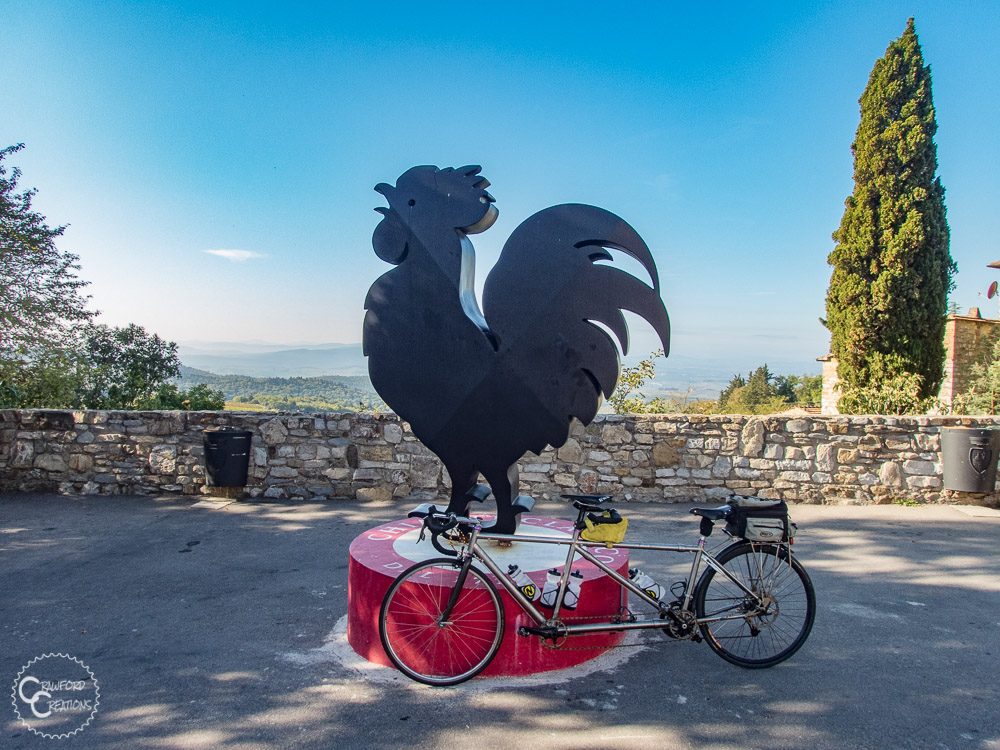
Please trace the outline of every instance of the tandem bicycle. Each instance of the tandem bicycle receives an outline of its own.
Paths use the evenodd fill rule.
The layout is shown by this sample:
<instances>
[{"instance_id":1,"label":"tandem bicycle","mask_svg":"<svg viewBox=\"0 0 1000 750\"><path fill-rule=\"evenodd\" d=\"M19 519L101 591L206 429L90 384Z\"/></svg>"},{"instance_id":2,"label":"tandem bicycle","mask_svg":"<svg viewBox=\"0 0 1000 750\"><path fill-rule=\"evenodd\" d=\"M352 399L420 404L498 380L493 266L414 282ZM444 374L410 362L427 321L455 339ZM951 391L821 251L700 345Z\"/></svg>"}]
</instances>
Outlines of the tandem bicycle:
<instances>
[{"instance_id":1,"label":"tandem bicycle","mask_svg":"<svg viewBox=\"0 0 1000 750\"><path fill-rule=\"evenodd\" d=\"M379 612L379 633L385 652L396 667L412 679L433 686L452 686L476 676L490 664L504 637L504 605L497 588L498 583L532 622L518 627L514 637L536 637L555 645L575 636L621 631L658 630L677 640L704 641L725 660L745 668L767 668L790 658L806 642L815 618L815 593L809 576L793 553L794 531L785 502L735 496L719 508L694 508L689 512L701 518L697 545L626 544L623 533L628 524L611 504L610 495L564 495L578 511L571 537L493 534L484 529L484 520L441 511L427 503L408 514L422 519L421 540L429 531L432 545L446 557L424 560L407 569L388 587ZM540 607L537 592L503 571L482 543L562 545L568 547L560 578L546 594L551 607ZM567 597L572 592L573 562L579 558L594 565L633 597L640 606L627 605L599 622L575 623L564 621ZM624 576L599 559L600 548L611 546L647 552L691 554L689 574L666 592L658 585L650 586L638 576ZM706 540L719 522L734 541L716 554L706 550Z\"/></svg>"}]
</instances>

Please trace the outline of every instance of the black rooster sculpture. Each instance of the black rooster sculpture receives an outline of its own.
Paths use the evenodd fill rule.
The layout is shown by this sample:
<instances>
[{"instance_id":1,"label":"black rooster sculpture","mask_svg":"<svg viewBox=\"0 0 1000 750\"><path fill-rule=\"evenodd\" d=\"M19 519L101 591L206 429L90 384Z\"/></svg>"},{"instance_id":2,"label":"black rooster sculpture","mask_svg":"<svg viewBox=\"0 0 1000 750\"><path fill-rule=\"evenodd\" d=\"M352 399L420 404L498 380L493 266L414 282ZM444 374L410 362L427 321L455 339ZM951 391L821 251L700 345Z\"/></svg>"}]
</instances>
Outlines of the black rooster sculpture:
<instances>
[{"instance_id":1,"label":"black rooster sculpture","mask_svg":"<svg viewBox=\"0 0 1000 750\"><path fill-rule=\"evenodd\" d=\"M449 510L464 515L470 502L488 495L477 483L481 472L496 499L497 517L491 531L514 533L520 508L511 506L519 488L516 462L526 453L564 445L573 417L588 425L596 415L603 397L611 396L621 371L616 343L594 320L615 334L625 354L628 350L628 333L622 310L633 311L651 324L668 352L669 320L660 295L656 267L646 243L623 219L601 208L576 203L543 209L523 222L510 236L486 281L481 312L474 291L475 251L467 235L488 230L498 216L479 165L452 169L417 165L400 176L395 187L382 183L374 189L387 198L390 207L374 209L384 216L373 234L373 248L380 259L397 266L375 281L366 298L363 343L373 385L385 402L410 425L416 437L441 459L453 483ZM620 269L594 262L612 259L605 247L623 251L643 264L652 281L652 287Z\"/></svg>"}]
</instances>

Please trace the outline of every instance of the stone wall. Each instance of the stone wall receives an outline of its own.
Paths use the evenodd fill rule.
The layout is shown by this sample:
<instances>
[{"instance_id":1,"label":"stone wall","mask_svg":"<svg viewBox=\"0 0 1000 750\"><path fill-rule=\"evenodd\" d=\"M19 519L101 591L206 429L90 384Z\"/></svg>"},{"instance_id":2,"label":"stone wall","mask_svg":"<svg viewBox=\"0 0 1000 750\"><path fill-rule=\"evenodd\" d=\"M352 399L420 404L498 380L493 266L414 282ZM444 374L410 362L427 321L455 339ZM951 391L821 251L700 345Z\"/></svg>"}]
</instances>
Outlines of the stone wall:
<instances>
[{"instance_id":1,"label":"stone wall","mask_svg":"<svg viewBox=\"0 0 1000 750\"><path fill-rule=\"evenodd\" d=\"M896 417L814 417L711 415L602 416L587 428L577 425L565 447L521 460L521 491L542 498L569 491L610 493L642 501L685 501L724 498L735 492L805 502L852 500L865 503L908 499L924 502L959 500L995 502L997 496L966 496L941 489L940 427L1000 424L996 418ZM223 412L141 412L0 410L0 491L44 490L73 494L207 494L215 491L206 485L202 429L215 426L233 426L253 431L248 484L242 495L271 498L355 498L377 500L435 497L447 492L448 478L437 460L394 415L344 413L306 416Z\"/></svg>"}]
</instances>

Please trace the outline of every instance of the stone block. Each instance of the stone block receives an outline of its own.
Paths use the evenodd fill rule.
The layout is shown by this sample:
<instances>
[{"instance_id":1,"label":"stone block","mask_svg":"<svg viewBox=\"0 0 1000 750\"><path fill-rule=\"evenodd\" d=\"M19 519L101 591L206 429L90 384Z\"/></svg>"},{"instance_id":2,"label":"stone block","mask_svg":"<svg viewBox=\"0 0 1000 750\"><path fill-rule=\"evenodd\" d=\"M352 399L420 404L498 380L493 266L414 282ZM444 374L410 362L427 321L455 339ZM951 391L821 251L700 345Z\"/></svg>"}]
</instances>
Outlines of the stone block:
<instances>
[{"instance_id":1,"label":"stone block","mask_svg":"<svg viewBox=\"0 0 1000 750\"><path fill-rule=\"evenodd\" d=\"M295 456L300 459L305 460L312 460L316 458L317 452L317 447L315 444L307 443L296 445L295 450Z\"/></svg>"},{"instance_id":2,"label":"stone block","mask_svg":"<svg viewBox=\"0 0 1000 750\"><path fill-rule=\"evenodd\" d=\"M723 478L727 477L732 469L732 463L729 457L720 456L715 459L712 469L712 475L716 477Z\"/></svg>"},{"instance_id":3,"label":"stone block","mask_svg":"<svg viewBox=\"0 0 1000 750\"><path fill-rule=\"evenodd\" d=\"M90 471L93 467L94 461L92 456L84 453L78 454L70 454L68 463L70 470L79 473L85 473Z\"/></svg>"},{"instance_id":4,"label":"stone block","mask_svg":"<svg viewBox=\"0 0 1000 750\"><path fill-rule=\"evenodd\" d=\"M177 446L161 444L153 447L150 452L147 461L148 466L151 473L159 475L169 475L175 473L177 464Z\"/></svg>"},{"instance_id":5,"label":"stone block","mask_svg":"<svg viewBox=\"0 0 1000 750\"><path fill-rule=\"evenodd\" d=\"M810 471L812 468L812 462L805 460L780 460L775 462L776 468L780 471Z\"/></svg>"},{"instance_id":6,"label":"stone block","mask_svg":"<svg viewBox=\"0 0 1000 750\"><path fill-rule=\"evenodd\" d=\"M17 440L14 444L9 466L16 468L28 468L33 465L35 452L33 442L28 440Z\"/></svg>"},{"instance_id":7,"label":"stone block","mask_svg":"<svg viewBox=\"0 0 1000 750\"><path fill-rule=\"evenodd\" d=\"M33 464L34 468L55 472L65 472L68 468L66 461L62 456L55 454L40 454L35 457Z\"/></svg>"},{"instance_id":8,"label":"stone block","mask_svg":"<svg viewBox=\"0 0 1000 750\"><path fill-rule=\"evenodd\" d=\"M855 449L844 449L842 448L837 450L837 462L841 464L848 463L854 463L858 458L858 451Z\"/></svg>"},{"instance_id":9,"label":"stone block","mask_svg":"<svg viewBox=\"0 0 1000 750\"><path fill-rule=\"evenodd\" d=\"M859 450L870 453L879 451L882 447L882 443L879 437L870 434L862 437L859 442L858 445Z\"/></svg>"},{"instance_id":10,"label":"stone block","mask_svg":"<svg viewBox=\"0 0 1000 750\"><path fill-rule=\"evenodd\" d=\"M879 480L885 487L902 487L904 483L903 471L899 463L892 461L887 461L880 466L879 475Z\"/></svg>"},{"instance_id":11,"label":"stone block","mask_svg":"<svg viewBox=\"0 0 1000 750\"><path fill-rule=\"evenodd\" d=\"M290 432L282 419L276 417L266 422L260 426L260 434L266 445L279 445L284 443Z\"/></svg>"},{"instance_id":12,"label":"stone block","mask_svg":"<svg viewBox=\"0 0 1000 750\"><path fill-rule=\"evenodd\" d=\"M652 457L654 465L658 467L669 468L677 466L679 462L679 453L677 448L667 442L663 441L655 444L652 449Z\"/></svg>"},{"instance_id":13,"label":"stone block","mask_svg":"<svg viewBox=\"0 0 1000 750\"><path fill-rule=\"evenodd\" d=\"M812 427L811 421L806 419L791 419L785 425L785 431L789 433L806 433L811 431Z\"/></svg>"},{"instance_id":14,"label":"stone block","mask_svg":"<svg viewBox=\"0 0 1000 750\"><path fill-rule=\"evenodd\" d=\"M614 423L610 424L606 424L601 431L601 440L606 445L619 445L631 442L631 435L625 425L620 423Z\"/></svg>"},{"instance_id":15,"label":"stone block","mask_svg":"<svg viewBox=\"0 0 1000 750\"><path fill-rule=\"evenodd\" d=\"M415 456L411 459L410 468L410 484L415 488L437 488L439 480L441 476L441 465L437 458L426 457L422 456Z\"/></svg>"},{"instance_id":16,"label":"stone block","mask_svg":"<svg viewBox=\"0 0 1000 750\"><path fill-rule=\"evenodd\" d=\"M811 477L809 473L804 471L782 471L777 473L777 478L784 481L800 483L810 481Z\"/></svg>"},{"instance_id":17,"label":"stone block","mask_svg":"<svg viewBox=\"0 0 1000 750\"><path fill-rule=\"evenodd\" d=\"M835 459L835 455L833 446L826 444L817 446L815 460L817 469L822 472L831 472L836 469Z\"/></svg>"},{"instance_id":18,"label":"stone block","mask_svg":"<svg viewBox=\"0 0 1000 750\"><path fill-rule=\"evenodd\" d=\"M742 429L740 439L743 445L743 453L747 456L756 456L760 454L764 444L765 431L763 419L755 418L751 418Z\"/></svg>"},{"instance_id":19,"label":"stone block","mask_svg":"<svg viewBox=\"0 0 1000 750\"><path fill-rule=\"evenodd\" d=\"M398 424L392 423L388 423L383 428L383 437L386 442L392 445L398 444L402 441L403 433L402 427Z\"/></svg>"},{"instance_id":20,"label":"stone block","mask_svg":"<svg viewBox=\"0 0 1000 750\"><path fill-rule=\"evenodd\" d=\"M903 461L903 469L906 474L928 476L938 474L937 466L934 462L925 460L913 459Z\"/></svg>"}]
</instances>

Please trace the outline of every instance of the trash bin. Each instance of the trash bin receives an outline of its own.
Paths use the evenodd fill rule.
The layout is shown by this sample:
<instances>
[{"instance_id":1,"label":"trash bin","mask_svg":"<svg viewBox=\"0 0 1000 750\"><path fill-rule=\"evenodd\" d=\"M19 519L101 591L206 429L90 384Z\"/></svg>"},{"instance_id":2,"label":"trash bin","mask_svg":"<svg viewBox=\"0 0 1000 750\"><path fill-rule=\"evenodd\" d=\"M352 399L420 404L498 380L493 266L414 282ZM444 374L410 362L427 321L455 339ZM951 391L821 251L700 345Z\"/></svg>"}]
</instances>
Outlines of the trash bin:
<instances>
[{"instance_id":1,"label":"trash bin","mask_svg":"<svg viewBox=\"0 0 1000 750\"><path fill-rule=\"evenodd\" d=\"M993 493L995 485L998 455L1000 455L1000 430L993 428L942 428L941 441L944 487L951 490L980 493Z\"/></svg>"},{"instance_id":2,"label":"trash bin","mask_svg":"<svg viewBox=\"0 0 1000 750\"><path fill-rule=\"evenodd\" d=\"M206 428L203 432L206 468L211 485L219 487L237 487L246 486L247 480L252 432L231 427Z\"/></svg>"}]
</instances>

